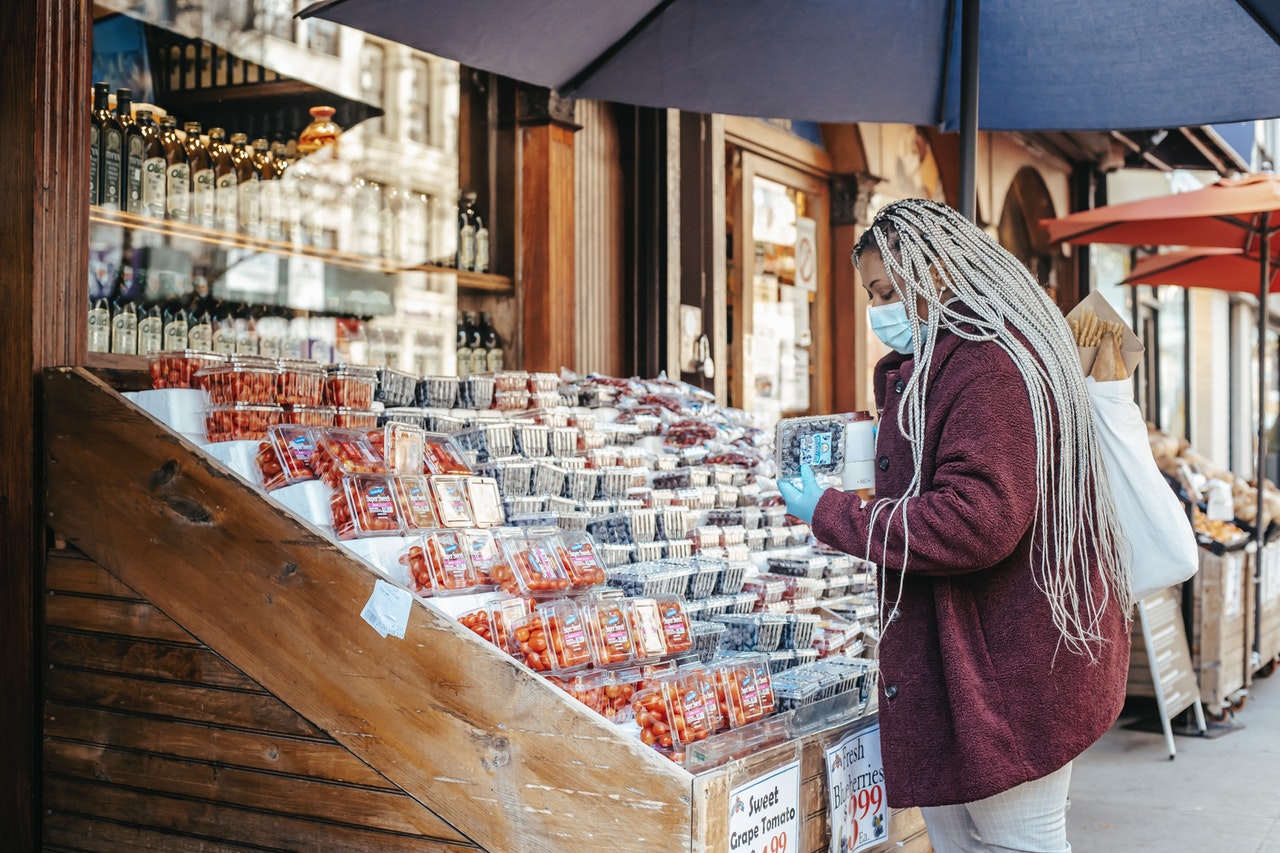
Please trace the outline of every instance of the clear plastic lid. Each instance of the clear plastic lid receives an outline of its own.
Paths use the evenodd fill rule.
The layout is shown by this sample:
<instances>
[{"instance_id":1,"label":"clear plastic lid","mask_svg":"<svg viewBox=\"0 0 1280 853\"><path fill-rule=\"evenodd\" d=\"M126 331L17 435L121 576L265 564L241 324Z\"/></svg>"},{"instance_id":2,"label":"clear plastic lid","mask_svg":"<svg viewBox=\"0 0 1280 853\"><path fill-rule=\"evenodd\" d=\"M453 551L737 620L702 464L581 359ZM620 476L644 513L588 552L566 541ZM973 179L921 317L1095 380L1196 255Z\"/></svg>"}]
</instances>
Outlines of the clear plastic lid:
<instances>
[{"instance_id":1,"label":"clear plastic lid","mask_svg":"<svg viewBox=\"0 0 1280 853\"><path fill-rule=\"evenodd\" d=\"M388 468L392 473L411 474L422 474L425 469L425 432L419 428L398 422L390 422L383 427L384 435L384 458Z\"/></svg>"},{"instance_id":2,"label":"clear plastic lid","mask_svg":"<svg viewBox=\"0 0 1280 853\"><path fill-rule=\"evenodd\" d=\"M608 599L583 602L581 608L587 626L596 665L607 668L623 667L636 662L637 657L625 601L620 599Z\"/></svg>"},{"instance_id":3,"label":"clear plastic lid","mask_svg":"<svg viewBox=\"0 0 1280 853\"><path fill-rule=\"evenodd\" d=\"M316 448L315 436L309 427L279 424L269 426L267 438L260 450L257 459L262 476L264 488L269 491L297 483L315 480L316 474L312 466Z\"/></svg>"},{"instance_id":4,"label":"clear plastic lid","mask_svg":"<svg viewBox=\"0 0 1280 853\"><path fill-rule=\"evenodd\" d=\"M468 560L475 571L481 584L492 585L494 576L503 565L503 556L491 531L483 529L465 529L459 531L467 550Z\"/></svg>"},{"instance_id":5,"label":"clear plastic lid","mask_svg":"<svg viewBox=\"0 0 1280 853\"><path fill-rule=\"evenodd\" d=\"M592 652L587 623L577 604L569 600L559 600L539 606L533 614L514 626L512 633L513 654L535 671L561 674L580 671L592 663Z\"/></svg>"},{"instance_id":6,"label":"clear plastic lid","mask_svg":"<svg viewBox=\"0 0 1280 853\"><path fill-rule=\"evenodd\" d=\"M773 712L772 702L765 704L758 678L756 666L751 661L741 660L719 665L712 670L719 706L727 721L730 728L737 728L760 720ZM772 696L772 688L764 690L764 695Z\"/></svg>"},{"instance_id":7,"label":"clear plastic lid","mask_svg":"<svg viewBox=\"0 0 1280 853\"><path fill-rule=\"evenodd\" d=\"M607 581L610 586L622 589L628 597L651 597L662 594L681 594L686 586L692 569L672 565L652 563L642 563L606 569Z\"/></svg>"},{"instance_id":8,"label":"clear plastic lid","mask_svg":"<svg viewBox=\"0 0 1280 853\"><path fill-rule=\"evenodd\" d=\"M399 535L402 529L390 480L386 476L362 474L344 477L340 494L346 511L340 518L338 503L334 503L334 529L339 539L358 538Z\"/></svg>"},{"instance_id":9,"label":"clear plastic lid","mask_svg":"<svg viewBox=\"0 0 1280 853\"><path fill-rule=\"evenodd\" d=\"M265 440L270 426L280 424L282 416L282 408L274 405L262 405L247 403L210 405L205 412L206 439L210 443L241 440Z\"/></svg>"},{"instance_id":10,"label":"clear plastic lid","mask_svg":"<svg viewBox=\"0 0 1280 853\"><path fill-rule=\"evenodd\" d=\"M563 594L570 586L570 582L558 556L556 541L559 530L542 528L526 530L504 530L497 541L504 558L504 566L493 578L504 591L534 597L546 597Z\"/></svg>"},{"instance_id":11,"label":"clear plastic lid","mask_svg":"<svg viewBox=\"0 0 1280 853\"><path fill-rule=\"evenodd\" d=\"M221 354L196 350L165 350L163 351L152 351L147 354L152 387L156 389L200 387L194 383L194 376L201 370L224 363L226 358Z\"/></svg>"},{"instance_id":12,"label":"clear plastic lid","mask_svg":"<svg viewBox=\"0 0 1280 853\"><path fill-rule=\"evenodd\" d=\"M504 651L514 654L516 650L512 645L511 627L523 621L532 611L532 604L527 598L511 597L488 602L482 607L461 615L458 621L481 637Z\"/></svg>"},{"instance_id":13,"label":"clear plastic lid","mask_svg":"<svg viewBox=\"0 0 1280 853\"><path fill-rule=\"evenodd\" d=\"M506 521L501 493L496 479L485 477L468 477L466 481L467 495L475 525L479 527L495 527L503 525Z\"/></svg>"},{"instance_id":14,"label":"clear plastic lid","mask_svg":"<svg viewBox=\"0 0 1280 853\"><path fill-rule=\"evenodd\" d=\"M772 579L758 575L744 580L743 591L755 593L761 605L780 601L787 589L787 583L781 579Z\"/></svg>"},{"instance_id":15,"label":"clear plastic lid","mask_svg":"<svg viewBox=\"0 0 1280 853\"><path fill-rule=\"evenodd\" d=\"M847 415L823 415L779 420L775 432L775 459L779 478L799 478L801 465L810 465L817 474L834 474L843 471L845 464L845 442Z\"/></svg>"},{"instance_id":16,"label":"clear plastic lid","mask_svg":"<svg viewBox=\"0 0 1280 853\"><path fill-rule=\"evenodd\" d=\"M441 475L468 475L474 473L461 448L451 436L441 433L426 433L424 437L425 447L425 473Z\"/></svg>"},{"instance_id":17,"label":"clear plastic lid","mask_svg":"<svg viewBox=\"0 0 1280 853\"><path fill-rule=\"evenodd\" d=\"M663 627L661 612L657 601L651 598L634 598L625 600L638 662L654 660L667 655L666 633Z\"/></svg>"},{"instance_id":18,"label":"clear plastic lid","mask_svg":"<svg viewBox=\"0 0 1280 853\"><path fill-rule=\"evenodd\" d=\"M431 476L430 482L438 517L444 527L468 527L474 524L469 501L467 485L468 478L464 476Z\"/></svg>"},{"instance_id":19,"label":"clear plastic lid","mask_svg":"<svg viewBox=\"0 0 1280 853\"><path fill-rule=\"evenodd\" d=\"M445 596L471 593L483 588L484 584L478 573L472 566L468 558L467 543L461 532L454 530L437 530L423 534L421 538L433 594L439 596Z\"/></svg>"},{"instance_id":20,"label":"clear plastic lid","mask_svg":"<svg viewBox=\"0 0 1280 853\"><path fill-rule=\"evenodd\" d=\"M561 562L569 578L572 587L576 590L583 590L605 585L606 574L603 566L596 555L596 546L589 533L573 531L561 531L556 538L556 544Z\"/></svg>"},{"instance_id":21,"label":"clear plastic lid","mask_svg":"<svg viewBox=\"0 0 1280 853\"><path fill-rule=\"evenodd\" d=\"M372 430L376 428L378 419L377 413L366 408L340 407L335 408L333 421L336 427L365 430Z\"/></svg>"},{"instance_id":22,"label":"clear plastic lid","mask_svg":"<svg viewBox=\"0 0 1280 853\"><path fill-rule=\"evenodd\" d=\"M727 630L727 626L716 622L694 621L691 625L693 641L693 650L703 662L710 661L715 655L719 648L721 638Z\"/></svg>"},{"instance_id":23,"label":"clear plastic lid","mask_svg":"<svg viewBox=\"0 0 1280 853\"><path fill-rule=\"evenodd\" d=\"M324 374L320 365L314 361L298 360L279 360L278 365L278 401L287 405L318 406L322 402Z\"/></svg>"},{"instance_id":24,"label":"clear plastic lid","mask_svg":"<svg viewBox=\"0 0 1280 853\"><path fill-rule=\"evenodd\" d=\"M691 622L684 610L684 601L679 595L668 595L653 596L659 608L659 615L662 625L668 654L679 654L693 650Z\"/></svg>"},{"instance_id":25,"label":"clear plastic lid","mask_svg":"<svg viewBox=\"0 0 1280 853\"><path fill-rule=\"evenodd\" d=\"M364 431L345 429L335 427L315 430L316 448L314 469L318 477L332 488L338 488L344 475L385 473L385 465L381 455Z\"/></svg>"},{"instance_id":26,"label":"clear plastic lid","mask_svg":"<svg viewBox=\"0 0 1280 853\"><path fill-rule=\"evenodd\" d=\"M733 650L766 652L772 651L778 647L784 622L782 617L764 613L750 613L748 614L726 614L714 616L712 620L725 624L729 629L721 639L721 647Z\"/></svg>"},{"instance_id":27,"label":"clear plastic lid","mask_svg":"<svg viewBox=\"0 0 1280 853\"><path fill-rule=\"evenodd\" d=\"M395 498L405 529L411 531L434 529L441 526L437 514L429 478L423 475L400 474L392 477Z\"/></svg>"}]
</instances>

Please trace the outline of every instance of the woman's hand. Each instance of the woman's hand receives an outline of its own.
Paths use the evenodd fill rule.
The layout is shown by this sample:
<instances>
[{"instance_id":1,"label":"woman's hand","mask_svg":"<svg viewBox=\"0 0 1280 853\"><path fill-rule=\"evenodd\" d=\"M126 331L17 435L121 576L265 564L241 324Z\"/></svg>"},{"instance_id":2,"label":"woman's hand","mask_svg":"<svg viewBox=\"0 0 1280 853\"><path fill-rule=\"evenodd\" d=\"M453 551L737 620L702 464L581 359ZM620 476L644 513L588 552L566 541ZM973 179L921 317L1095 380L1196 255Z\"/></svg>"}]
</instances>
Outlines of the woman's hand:
<instances>
[{"instance_id":1,"label":"woman's hand","mask_svg":"<svg viewBox=\"0 0 1280 853\"><path fill-rule=\"evenodd\" d=\"M800 470L801 476L801 487L797 488L791 480L780 479L777 485L786 503L789 514L811 525L816 507L826 489L818 484L815 473L810 465L802 465Z\"/></svg>"}]
</instances>

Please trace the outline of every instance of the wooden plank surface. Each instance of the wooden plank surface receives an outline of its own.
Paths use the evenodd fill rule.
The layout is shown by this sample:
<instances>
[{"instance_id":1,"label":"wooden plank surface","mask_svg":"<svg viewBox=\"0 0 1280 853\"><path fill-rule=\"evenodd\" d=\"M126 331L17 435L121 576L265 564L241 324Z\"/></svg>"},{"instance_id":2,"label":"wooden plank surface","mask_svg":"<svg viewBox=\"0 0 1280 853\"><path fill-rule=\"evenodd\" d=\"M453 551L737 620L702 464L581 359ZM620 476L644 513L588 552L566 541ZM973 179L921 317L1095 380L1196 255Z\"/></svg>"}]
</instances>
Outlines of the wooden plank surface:
<instances>
[{"instance_id":1,"label":"wooden plank surface","mask_svg":"<svg viewBox=\"0 0 1280 853\"><path fill-rule=\"evenodd\" d=\"M47 590L105 597L141 600L137 593L124 584L104 569L83 555L67 551L50 551L47 558L45 586Z\"/></svg>"},{"instance_id":2,"label":"wooden plank surface","mask_svg":"<svg viewBox=\"0 0 1280 853\"><path fill-rule=\"evenodd\" d=\"M205 648L140 641L128 638L79 634L50 629L46 635L45 658L47 665L161 679L188 684L228 688L245 692L265 694L260 686Z\"/></svg>"},{"instance_id":3,"label":"wooden plank surface","mask_svg":"<svg viewBox=\"0 0 1280 853\"><path fill-rule=\"evenodd\" d=\"M150 603L140 600L119 600L50 592L45 598L45 619L48 626L71 630L125 636L194 646L200 644L195 638Z\"/></svg>"},{"instance_id":4,"label":"wooden plank surface","mask_svg":"<svg viewBox=\"0 0 1280 853\"><path fill-rule=\"evenodd\" d=\"M232 664L422 803L489 850L591 849L606 840L612 850L688 850L692 807L691 776L590 712L444 616L424 606L413 606L406 640L383 639L358 616L374 585L373 572L298 522L84 371L52 371L46 374L47 478L52 527ZM147 702L116 676L62 671L54 700L114 709ZM165 685L170 692L154 713L185 718L196 712L179 686ZM236 695L240 713L251 695L208 689L208 694ZM182 715L163 711L172 703L182 704Z\"/></svg>"},{"instance_id":5,"label":"wooden plank surface","mask_svg":"<svg viewBox=\"0 0 1280 853\"><path fill-rule=\"evenodd\" d=\"M170 853L249 853L263 848L229 844L191 836L165 832L79 815L52 813L45 820L43 850L47 853Z\"/></svg>"}]
</instances>

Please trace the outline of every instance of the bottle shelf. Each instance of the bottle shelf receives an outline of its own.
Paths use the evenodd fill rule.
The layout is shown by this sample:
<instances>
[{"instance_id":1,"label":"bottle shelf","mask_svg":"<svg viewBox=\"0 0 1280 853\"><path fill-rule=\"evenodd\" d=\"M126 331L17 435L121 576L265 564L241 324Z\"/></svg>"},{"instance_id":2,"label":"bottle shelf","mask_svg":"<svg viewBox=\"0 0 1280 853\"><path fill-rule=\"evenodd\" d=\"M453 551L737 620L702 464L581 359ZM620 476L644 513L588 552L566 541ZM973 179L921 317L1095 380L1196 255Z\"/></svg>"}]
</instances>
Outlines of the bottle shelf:
<instances>
[{"instance_id":1,"label":"bottle shelf","mask_svg":"<svg viewBox=\"0 0 1280 853\"><path fill-rule=\"evenodd\" d=\"M448 266L426 263L407 265L392 263L380 258L234 233L180 221L162 220L133 213L90 206L90 224L121 227L175 239L196 241L225 248L239 248L270 253L282 257L307 257L351 269L388 274L414 272L455 276L458 290L477 292L514 294L514 281L508 276L459 270Z\"/></svg>"}]
</instances>

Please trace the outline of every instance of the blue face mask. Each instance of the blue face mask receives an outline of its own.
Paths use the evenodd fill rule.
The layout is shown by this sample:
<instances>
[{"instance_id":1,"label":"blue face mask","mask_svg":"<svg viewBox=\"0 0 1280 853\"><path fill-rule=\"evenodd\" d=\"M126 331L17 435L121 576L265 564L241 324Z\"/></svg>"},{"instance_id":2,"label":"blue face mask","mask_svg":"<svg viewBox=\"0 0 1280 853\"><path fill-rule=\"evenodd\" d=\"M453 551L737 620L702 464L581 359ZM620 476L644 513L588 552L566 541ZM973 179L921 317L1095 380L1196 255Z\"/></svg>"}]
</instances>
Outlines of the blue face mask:
<instances>
[{"instance_id":1,"label":"blue face mask","mask_svg":"<svg viewBox=\"0 0 1280 853\"><path fill-rule=\"evenodd\" d=\"M911 354L914 349L910 322L906 313L904 304L900 300L889 304L869 307L868 312L871 328L878 338L887 346L902 354ZM921 329L922 336L925 330Z\"/></svg>"}]
</instances>

